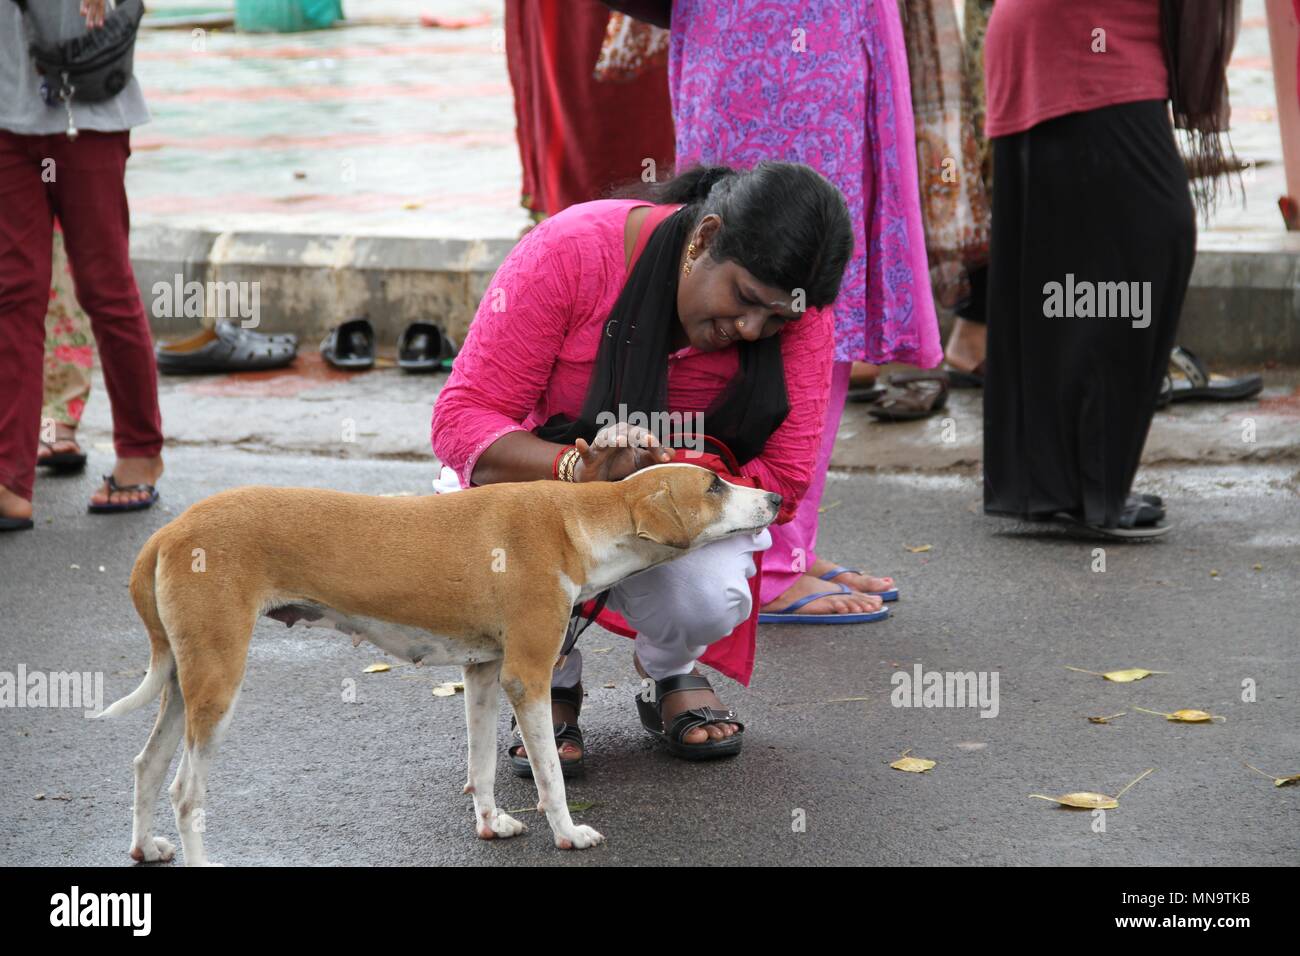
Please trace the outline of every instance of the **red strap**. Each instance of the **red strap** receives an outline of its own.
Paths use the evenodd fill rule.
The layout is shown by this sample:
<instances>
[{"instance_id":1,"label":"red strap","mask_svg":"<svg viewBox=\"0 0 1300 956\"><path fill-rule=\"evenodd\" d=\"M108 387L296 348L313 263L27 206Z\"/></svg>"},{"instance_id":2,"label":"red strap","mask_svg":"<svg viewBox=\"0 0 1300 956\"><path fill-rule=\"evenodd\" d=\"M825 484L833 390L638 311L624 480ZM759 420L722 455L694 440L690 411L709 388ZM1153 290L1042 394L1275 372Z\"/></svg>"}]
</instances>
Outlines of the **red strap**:
<instances>
[{"instance_id":1,"label":"red strap","mask_svg":"<svg viewBox=\"0 0 1300 956\"><path fill-rule=\"evenodd\" d=\"M639 230L627 268L627 272L629 275L653 232L660 223L681 208L681 204L672 204L668 205L652 205L651 210L642 222ZM639 206L634 208L643 208Z\"/></svg>"}]
</instances>

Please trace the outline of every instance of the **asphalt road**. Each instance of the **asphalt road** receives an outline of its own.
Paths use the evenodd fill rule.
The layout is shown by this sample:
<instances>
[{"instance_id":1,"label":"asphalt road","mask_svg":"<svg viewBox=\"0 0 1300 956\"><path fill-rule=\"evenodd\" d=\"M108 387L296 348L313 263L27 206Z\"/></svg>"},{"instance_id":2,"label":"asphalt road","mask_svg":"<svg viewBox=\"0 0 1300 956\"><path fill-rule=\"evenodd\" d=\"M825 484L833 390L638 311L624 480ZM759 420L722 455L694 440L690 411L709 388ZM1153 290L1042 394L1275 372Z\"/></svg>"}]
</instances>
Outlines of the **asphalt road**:
<instances>
[{"instance_id":1,"label":"asphalt road","mask_svg":"<svg viewBox=\"0 0 1300 956\"><path fill-rule=\"evenodd\" d=\"M461 700L432 697L431 685L458 677L457 670L403 667L370 676L361 671L385 655L328 632L258 624L239 709L210 776L206 845L213 860L230 864L1079 864L1295 864L1300 861L1300 786L1280 788L1242 766L1245 761L1278 775L1300 773L1300 472L1279 466L1152 471L1145 484L1166 495L1177 530L1154 545L1105 545L1106 571L1092 571L1098 544L982 517L972 476L834 473L826 493L822 553L896 577L904 594L891 621L864 626L763 628L752 687L714 680L748 725L744 754L728 762L690 766L657 750L635 719L630 642L595 630L584 637L588 774L569 788L570 801L595 804L574 817L603 831L607 844L579 854L557 851L539 814L523 812L531 831L511 841L480 842L473 837L470 799L464 795L465 735ZM147 536L186 505L229 485L253 482L394 493L427 491L429 464L263 455L183 447L170 451L160 507L147 514L104 517L84 513L90 478L43 479L37 484L38 530L0 537L0 671L103 671L106 704L137 686L149 646L125 590L131 563ZM0 709L0 864L129 865L132 762L155 718L153 706L113 721L86 721L80 709ZM892 707L891 675L920 663L925 670L998 673L998 716L983 719L974 708ZM1090 789L1113 794L1148 767L1156 770L1124 796L1099 833L1092 813L1066 810L1028 796ZM536 805L532 783L514 778L501 766L498 804L512 811ZM1176 724L1133 708L1198 708L1227 718L1209 725ZM1098 671L1137 666L1169 673L1124 685L1069 671L1067 665ZM888 764L906 750L938 764L923 775L892 770ZM163 796L156 833L176 841L170 807ZM349 677L357 682L358 702L342 704L340 689ZM110 455L94 450L89 475L110 467ZM1106 726L1084 718L1127 712ZM1241 699L1247 679L1257 686L1254 703Z\"/></svg>"}]
</instances>

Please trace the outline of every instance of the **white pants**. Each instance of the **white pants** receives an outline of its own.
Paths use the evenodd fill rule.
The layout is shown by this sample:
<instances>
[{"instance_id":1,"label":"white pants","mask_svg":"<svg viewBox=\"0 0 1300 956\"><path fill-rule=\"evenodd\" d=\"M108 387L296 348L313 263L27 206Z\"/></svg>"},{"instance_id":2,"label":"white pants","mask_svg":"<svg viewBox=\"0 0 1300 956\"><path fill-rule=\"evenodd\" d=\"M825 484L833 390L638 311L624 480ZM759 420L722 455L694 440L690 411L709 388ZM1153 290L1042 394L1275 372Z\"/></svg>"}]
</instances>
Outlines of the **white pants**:
<instances>
[{"instance_id":1,"label":"white pants","mask_svg":"<svg viewBox=\"0 0 1300 956\"><path fill-rule=\"evenodd\" d=\"M771 533L766 529L754 534L743 534L709 544L683 557L636 574L611 588L607 607L623 615L629 626L638 632L634 649L646 672L657 680L690 672L709 645L725 637L750 616L753 604L747 580L757 573L752 554L772 547ZM554 673L553 686L572 687L580 681L582 666L581 653L575 648ZM447 468L435 485L440 494L460 488L452 470Z\"/></svg>"}]
</instances>

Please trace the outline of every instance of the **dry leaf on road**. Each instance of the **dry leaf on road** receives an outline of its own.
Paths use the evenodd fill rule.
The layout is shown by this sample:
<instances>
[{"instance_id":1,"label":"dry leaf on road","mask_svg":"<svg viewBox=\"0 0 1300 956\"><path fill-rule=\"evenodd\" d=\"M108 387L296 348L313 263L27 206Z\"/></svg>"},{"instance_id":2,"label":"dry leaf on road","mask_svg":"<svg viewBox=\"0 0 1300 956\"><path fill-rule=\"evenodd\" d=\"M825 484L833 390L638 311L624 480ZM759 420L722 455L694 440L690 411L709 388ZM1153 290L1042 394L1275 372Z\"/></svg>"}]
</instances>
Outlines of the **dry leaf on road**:
<instances>
[{"instance_id":1,"label":"dry leaf on road","mask_svg":"<svg viewBox=\"0 0 1300 956\"><path fill-rule=\"evenodd\" d=\"M1218 721L1226 721L1226 717L1212 715L1202 710L1196 709L1181 709L1171 713L1164 713L1135 706L1135 710L1164 717L1169 721L1195 723Z\"/></svg>"},{"instance_id":2,"label":"dry leaf on road","mask_svg":"<svg viewBox=\"0 0 1300 956\"><path fill-rule=\"evenodd\" d=\"M1066 669L1095 676L1100 676L1113 682L1125 683L1140 680L1152 675L1168 673L1166 672L1153 671L1142 668L1130 668L1104 672L1096 672L1066 665Z\"/></svg>"},{"instance_id":3,"label":"dry leaf on road","mask_svg":"<svg viewBox=\"0 0 1300 956\"><path fill-rule=\"evenodd\" d=\"M1154 768L1150 768L1125 786L1114 798L1100 793L1086 791L1069 793L1059 797L1052 797L1039 794L1030 794L1030 798L1036 798L1056 803L1064 807L1079 809L1114 809L1118 807L1118 799L1129 789L1146 776L1153 772Z\"/></svg>"}]
</instances>

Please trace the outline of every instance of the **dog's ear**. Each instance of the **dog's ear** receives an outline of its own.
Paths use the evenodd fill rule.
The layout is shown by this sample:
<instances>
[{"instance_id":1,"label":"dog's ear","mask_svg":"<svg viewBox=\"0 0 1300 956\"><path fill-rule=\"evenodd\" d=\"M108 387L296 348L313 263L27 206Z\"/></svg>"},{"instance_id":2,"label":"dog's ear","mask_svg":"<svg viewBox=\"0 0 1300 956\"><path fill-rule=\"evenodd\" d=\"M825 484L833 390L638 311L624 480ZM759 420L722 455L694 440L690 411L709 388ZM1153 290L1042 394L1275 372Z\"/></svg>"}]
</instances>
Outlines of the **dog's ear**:
<instances>
[{"instance_id":1,"label":"dog's ear","mask_svg":"<svg viewBox=\"0 0 1300 956\"><path fill-rule=\"evenodd\" d=\"M636 500L632 505L632 515L637 536L672 548L685 550L691 546L692 537L670 493L669 487L665 485L660 490Z\"/></svg>"}]
</instances>

